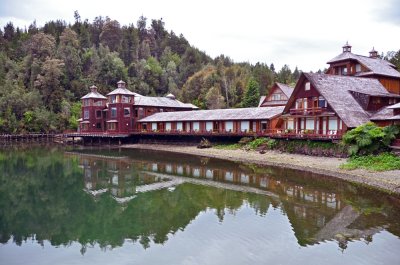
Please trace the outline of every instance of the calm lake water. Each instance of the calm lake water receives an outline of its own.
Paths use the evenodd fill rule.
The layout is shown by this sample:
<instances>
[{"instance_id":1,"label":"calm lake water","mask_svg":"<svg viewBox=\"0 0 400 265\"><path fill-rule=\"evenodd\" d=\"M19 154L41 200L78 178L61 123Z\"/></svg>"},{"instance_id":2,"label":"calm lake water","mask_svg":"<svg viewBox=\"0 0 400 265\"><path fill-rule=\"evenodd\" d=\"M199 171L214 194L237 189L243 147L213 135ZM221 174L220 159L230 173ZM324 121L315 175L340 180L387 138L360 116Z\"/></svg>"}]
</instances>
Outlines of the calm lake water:
<instances>
[{"instance_id":1,"label":"calm lake water","mask_svg":"<svg viewBox=\"0 0 400 265\"><path fill-rule=\"evenodd\" d=\"M400 198L350 184L311 174L287 169L268 167L259 167L220 160L183 155L134 150L102 149L63 149L59 147L25 147L20 146L0 149L0 264L230 264L400 264Z\"/></svg>"}]
</instances>

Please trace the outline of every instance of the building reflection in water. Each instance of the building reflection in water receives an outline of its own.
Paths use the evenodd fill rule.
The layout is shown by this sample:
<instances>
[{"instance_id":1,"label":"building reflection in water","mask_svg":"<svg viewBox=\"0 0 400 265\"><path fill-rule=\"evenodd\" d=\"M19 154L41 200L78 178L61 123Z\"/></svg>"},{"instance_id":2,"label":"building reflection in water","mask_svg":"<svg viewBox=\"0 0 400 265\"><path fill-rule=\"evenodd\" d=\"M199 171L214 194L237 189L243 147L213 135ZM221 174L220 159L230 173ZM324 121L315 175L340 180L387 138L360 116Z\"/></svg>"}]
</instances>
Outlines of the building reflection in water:
<instances>
[{"instance_id":1,"label":"building reflection in water","mask_svg":"<svg viewBox=\"0 0 400 265\"><path fill-rule=\"evenodd\" d=\"M172 191L174 187L183 183L190 183L244 192L261 194L270 197L272 203L281 208L288 217L299 244L303 246L314 244L326 240L337 240L340 247L345 250L348 240L363 240L367 242L372 239L372 235L388 227L387 221L388 213L382 213L374 214L374 218L360 224L359 220L365 220L367 216L365 205L374 205L375 201L365 202L371 198L357 199L354 194L354 187L347 183L338 182L319 176L314 176L310 173L300 172L282 168L272 168L262 169L242 166L238 164L228 163L205 158L196 158L181 160L165 156L156 157L143 155L139 158L113 155L107 156L100 155L68 152L66 156L78 156L84 172L85 191L95 197L105 192L109 192L117 202L124 204L135 198L138 193L147 192L167 188ZM358 205L358 200L362 200L362 204ZM399 230L397 224L395 230Z\"/></svg>"}]
</instances>

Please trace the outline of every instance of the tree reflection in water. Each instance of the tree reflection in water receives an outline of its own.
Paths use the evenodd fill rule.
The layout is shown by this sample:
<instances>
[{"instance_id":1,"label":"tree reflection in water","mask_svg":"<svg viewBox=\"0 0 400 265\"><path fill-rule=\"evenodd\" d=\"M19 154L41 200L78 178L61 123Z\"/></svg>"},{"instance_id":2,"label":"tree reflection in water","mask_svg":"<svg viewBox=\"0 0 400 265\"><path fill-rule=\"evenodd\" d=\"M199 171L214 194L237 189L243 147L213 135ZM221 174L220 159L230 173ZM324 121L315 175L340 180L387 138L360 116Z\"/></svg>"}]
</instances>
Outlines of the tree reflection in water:
<instances>
[{"instance_id":1,"label":"tree reflection in water","mask_svg":"<svg viewBox=\"0 0 400 265\"><path fill-rule=\"evenodd\" d=\"M264 216L270 207L279 208L288 217L299 245L304 246L327 240L336 240L340 248L345 249L349 240L371 241L374 234L384 229L399 237L399 202L397 198L346 183L307 173L282 168L250 166L221 160L134 150L86 150L66 152L57 148L34 148L23 150L6 149L0 152L0 241L6 244L11 238L18 246L25 240L33 238L40 244L47 239L55 246L68 245L76 241L82 245L82 253L90 246L97 244L103 249L121 246L128 238L148 249L151 242L163 244L178 231L183 230L203 211L213 208L219 219L223 223L225 211L234 212L245 204L252 208L257 215Z\"/></svg>"}]
</instances>

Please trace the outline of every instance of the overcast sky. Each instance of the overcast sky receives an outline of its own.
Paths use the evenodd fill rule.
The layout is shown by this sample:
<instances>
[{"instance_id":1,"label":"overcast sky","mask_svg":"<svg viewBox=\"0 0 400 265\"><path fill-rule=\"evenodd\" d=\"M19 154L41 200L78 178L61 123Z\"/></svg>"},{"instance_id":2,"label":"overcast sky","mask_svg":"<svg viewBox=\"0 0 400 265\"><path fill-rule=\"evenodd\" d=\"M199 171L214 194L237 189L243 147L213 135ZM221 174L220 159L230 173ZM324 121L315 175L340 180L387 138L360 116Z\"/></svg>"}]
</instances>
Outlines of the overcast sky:
<instances>
[{"instance_id":1,"label":"overcast sky","mask_svg":"<svg viewBox=\"0 0 400 265\"><path fill-rule=\"evenodd\" d=\"M132 0L128 1L116 0L111 1L101 0L92 1L86 0L0 0L0 26L4 27L7 22L12 21L15 26L28 27L35 19L39 27L49 20L62 19L71 24L74 20L73 12L77 9L82 19L92 21L97 16L107 16L118 21L123 25L135 23L142 14L150 20L162 18L168 31L172 30L178 35L182 33L191 44L213 57L223 54L230 57L236 62L261 62L269 64L273 63L277 69L287 63L293 71L297 65L302 71L314 71L327 67L326 62L340 53L342 45L347 41L352 45L354 53L365 55L374 47L380 53L400 49L400 0L336 0L332 1L314 0L276 0L272 1L262 0L203 0L199 1L177 0Z\"/></svg>"}]
</instances>

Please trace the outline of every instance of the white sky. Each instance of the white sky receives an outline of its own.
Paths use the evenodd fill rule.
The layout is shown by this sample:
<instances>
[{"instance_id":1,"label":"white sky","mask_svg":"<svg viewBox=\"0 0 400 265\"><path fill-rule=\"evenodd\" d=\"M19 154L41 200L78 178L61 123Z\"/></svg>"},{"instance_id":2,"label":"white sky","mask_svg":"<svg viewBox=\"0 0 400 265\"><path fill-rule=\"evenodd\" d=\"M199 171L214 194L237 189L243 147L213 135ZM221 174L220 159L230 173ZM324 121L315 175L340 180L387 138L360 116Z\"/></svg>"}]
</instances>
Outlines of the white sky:
<instances>
[{"instance_id":1,"label":"white sky","mask_svg":"<svg viewBox=\"0 0 400 265\"><path fill-rule=\"evenodd\" d=\"M94 1L76 0L0 0L0 26L4 27L7 22L12 21L15 26L28 27L35 18L39 27L48 21L59 19L74 23L73 11L78 10L82 20L87 19L91 22L97 16L108 16L119 21L122 25L135 24L142 14L148 18L148 26L152 19L162 18L168 31L172 30L178 35L182 33L191 44L213 57L223 54L230 57L236 62L261 62L269 64L273 63L278 71L286 63L293 70L297 66L304 71L315 71L327 67L326 62L340 53L343 45L347 40L352 45L354 53L365 55L374 47L380 53L400 49L400 0L337 0L333 1L313 0L296 1L288 0L203 0L199 1L169 0L133 0L129 1L115 0L111 1L99 0Z\"/></svg>"}]
</instances>

